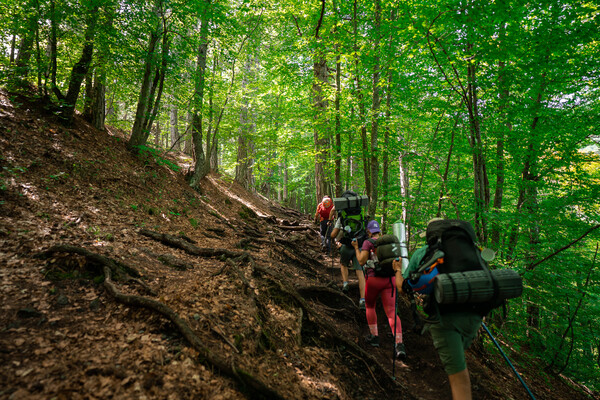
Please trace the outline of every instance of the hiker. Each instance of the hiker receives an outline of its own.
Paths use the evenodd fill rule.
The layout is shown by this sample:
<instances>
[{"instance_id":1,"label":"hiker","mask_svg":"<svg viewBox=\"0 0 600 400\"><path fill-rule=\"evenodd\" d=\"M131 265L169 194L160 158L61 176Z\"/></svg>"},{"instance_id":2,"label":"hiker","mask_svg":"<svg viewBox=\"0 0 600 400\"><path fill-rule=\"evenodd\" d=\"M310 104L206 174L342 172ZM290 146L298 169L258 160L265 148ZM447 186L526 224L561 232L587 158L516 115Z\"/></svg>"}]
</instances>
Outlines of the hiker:
<instances>
[{"instance_id":1,"label":"hiker","mask_svg":"<svg viewBox=\"0 0 600 400\"><path fill-rule=\"evenodd\" d=\"M359 292L360 296L359 303L359 307L362 311L366 309L365 302L365 280L363 270L356 258L356 253L352 245L352 240L356 240L359 246L361 246L365 238L361 235L356 236L348 226L344 226L344 222L348 210L338 210L338 217L330 236L338 248L340 253L340 267L342 278L342 291L347 294L349 290L348 281L349 269L355 270L359 285ZM357 194L352 191L347 191L342 194L342 197L349 198L356 198ZM361 210L358 206L358 213L360 216Z\"/></svg>"},{"instance_id":2,"label":"hiker","mask_svg":"<svg viewBox=\"0 0 600 400\"><path fill-rule=\"evenodd\" d=\"M476 311L461 309L458 305L452 309L445 308L444 312L438 312L437 320L427 322L424 331L429 331L433 340L433 344L438 353L449 379L453 400L472 400L470 379L465 358L465 351L471 344L475 338L482 322L482 315ZM407 268L402 274L402 262L394 259L393 265L397 289L402 292L404 281L410 277L411 272L416 271L419 267L429 248L427 244L415 251L410 260ZM441 219L434 219L428 222L428 226L432 223Z\"/></svg>"},{"instance_id":3,"label":"hiker","mask_svg":"<svg viewBox=\"0 0 600 400\"><path fill-rule=\"evenodd\" d=\"M329 195L325 195L322 200L317 207L315 215L315 223L320 223L321 250L329 253L331 246L331 238L329 234L331 223L330 216L332 218L333 202Z\"/></svg>"},{"instance_id":4,"label":"hiker","mask_svg":"<svg viewBox=\"0 0 600 400\"><path fill-rule=\"evenodd\" d=\"M359 264L363 266L368 265L365 269L366 289L365 287L366 317L370 333L366 338L366 342L372 346L379 347L379 340L376 307L376 301L380 294L384 310L388 318L388 321L395 339L394 352L396 359L406 359L406 352L402 337L402 331L401 320L396 314L396 287L394 271L390 271L390 273L379 272L379 268L375 268L375 263L379 261L376 255L376 245L377 241L380 237L381 231L377 221L371 219L366 228L369 239L364 241L360 249L357 242L352 242Z\"/></svg>"}]
</instances>

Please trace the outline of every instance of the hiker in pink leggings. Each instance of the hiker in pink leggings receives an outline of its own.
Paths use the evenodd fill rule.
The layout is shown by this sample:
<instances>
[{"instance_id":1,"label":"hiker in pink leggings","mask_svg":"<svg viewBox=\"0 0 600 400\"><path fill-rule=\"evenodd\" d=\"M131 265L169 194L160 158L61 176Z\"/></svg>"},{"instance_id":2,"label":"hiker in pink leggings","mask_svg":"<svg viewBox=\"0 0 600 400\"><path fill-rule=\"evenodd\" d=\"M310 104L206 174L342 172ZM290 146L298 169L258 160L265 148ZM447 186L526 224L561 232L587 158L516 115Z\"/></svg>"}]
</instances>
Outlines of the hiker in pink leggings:
<instances>
[{"instance_id":1,"label":"hiker in pink leggings","mask_svg":"<svg viewBox=\"0 0 600 400\"><path fill-rule=\"evenodd\" d=\"M381 233L379 225L376 220L371 220L367 226L367 232L369 239L364 241L361 250L355 242L352 242L356 252L356 256L359 264L365 266L366 286L365 294L366 310L366 315L370 333L366 338L366 342L372 346L379 347L379 341L376 307L377 298L381 295L381 300L393 334L396 328L395 341L395 356L399 359L406 359L406 353L402 338L401 319L395 314L396 289L395 280L395 276L378 276L374 267L376 260L376 250L375 243Z\"/></svg>"}]
</instances>

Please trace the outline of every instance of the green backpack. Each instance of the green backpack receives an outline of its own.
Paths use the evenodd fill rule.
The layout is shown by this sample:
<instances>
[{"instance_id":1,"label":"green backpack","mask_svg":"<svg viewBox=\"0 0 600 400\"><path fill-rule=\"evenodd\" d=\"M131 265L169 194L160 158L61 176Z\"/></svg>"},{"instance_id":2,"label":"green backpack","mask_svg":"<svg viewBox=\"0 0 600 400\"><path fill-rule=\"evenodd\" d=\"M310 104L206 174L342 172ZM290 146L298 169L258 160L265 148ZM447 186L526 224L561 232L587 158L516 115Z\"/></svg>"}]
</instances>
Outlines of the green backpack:
<instances>
[{"instance_id":1,"label":"green backpack","mask_svg":"<svg viewBox=\"0 0 600 400\"><path fill-rule=\"evenodd\" d=\"M340 217L344 235L340 242L343 244L350 246L353 239L357 239L360 248L367 237L366 231L367 219L363 208L368 205L368 196L358 196L354 191L347 191L343 193L341 198L334 198L334 206Z\"/></svg>"}]
</instances>

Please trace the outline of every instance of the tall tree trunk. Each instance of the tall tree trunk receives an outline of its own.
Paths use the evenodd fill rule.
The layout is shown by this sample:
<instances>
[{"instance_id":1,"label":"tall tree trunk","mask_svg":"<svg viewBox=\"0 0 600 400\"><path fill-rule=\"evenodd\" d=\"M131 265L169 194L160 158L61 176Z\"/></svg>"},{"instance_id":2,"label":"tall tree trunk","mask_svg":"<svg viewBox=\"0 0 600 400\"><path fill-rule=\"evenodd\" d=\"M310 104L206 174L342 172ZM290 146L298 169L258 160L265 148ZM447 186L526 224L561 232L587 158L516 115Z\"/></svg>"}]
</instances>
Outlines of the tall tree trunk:
<instances>
[{"instance_id":1,"label":"tall tree trunk","mask_svg":"<svg viewBox=\"0 0 600 400\"><path fill-rule=\"evenodd\" d=\"M240 111L240 125L238 133L238 140L237 159L235 179L239 184L248 189L252 186L252 177L253 159L252 150L253 148L251 136L252 130L252 122L249 113L249 96L244 97ZM241 88L242 93L247 93L248 89L248 83L252 76L252 66L250 61L250 57L248 57L245 64L245 73L242 79Z\"/></svg>"},{"instance_id":2,"label":"tall tree trunk","mask_svg":"<svg viewBox=\"0 0 600 400\"><path fill-rule=\"evenodd\" d=\"M87 15L88 19L86 29L82 54L78 62L74 65L72 69L66 96L64 98L65 105L59 114L64 121L68 125L72 124L76 105L82 83L87 73L92 60L98 15L98 5L91 7Z\"/></svg>"},{"instance_id":3,"label":"tall tree trunk","mask_svg":"<svg viewBox=\"0 0 600 400\"><path fill-rule=\"evenodd\" d=\"M284 170L283 181L283 199L286 204L289 204L289 198L288 183L289 179L288 172L287 163L287 159L284 159L284 163L283 166Z\"/></svg>"},{"instance_id":4,"label":"tall tree trunk","mask_svg":"<svg viewBox=\"0 0 600 400\"><path fill-rule=\"evenodd\" d=\"M500 239L502 227L499 221L499 215L502 208L503 201L505 174L505 156L504 151L505 139L507 136L501 127L498 131L498 136L496 140L496 181L492 211L494 215L493 222L490 229L491 247L496 249L500 248ZM505 69L506 63L503 59L498 62L498 76L499 98L500 103L499 110L499 114L502 121L499 126L505 125L506 129L506 133L510 133L512 126L507 116L506 109L509 97L507 70ZM507 50L504 42L506 38L506 23L501 23L499 30L499 44L501 53L505 55ZM506 11L506 6L504 2L499 2L502 11Z\"/></svg>"},{"instance_id":5,"label":"tall tree trunk","mask_svg":"<svg viewBox=\"0 0 600 400\"><path fill-rule=\"evenodd\" d=\"M10 56L9 61L10 65L12 65L15 63L15 59L16 41L16 34L13 34L11 40L10 52Z\"/></svg>"},{"instance_id":6,"label":"tall tree trunk","mask_svg":"<svg viewBox=\"0 0 600 400\"><path fill-rule=\"evenodd\" d=\"M371 119L372 117L371 128L371 152L370 171L371 177L370 182L371 188L370 193L371 197L369 205L369 214L373 219L376 214L378 198L378 177L379 173L378 150L378 136L380 100L380 58L379 53L381 17L381 0L375 0L375 11L374 32L375 40L373 45L374 49L374 56L372 98Z\"/></svg>"},{"instance_id":7,"label":"tall tree trunk","mask_svg":"<svg viewBox=\"0 0 600 400\"><path fill-rule=\"evenodd\" d=\"M328 84L328 76L326 60L317 54L317 59L313 65L314 73L313 93L314 103L314 135L315 157L315 174L316 196L318 200L329 193L329 185L327 172L326 168L329 144L327 125L327 100L324 93L324 89Z\"/></svg>"},{"instance_id":8,"label":"tall tree trunk","mask_svg":"<svg viewBox=\"0 0 600 400\"><path fill-rule=\"evenodd\" d=\"M455 118L454 124L452 128L451 133L450 145L447 153L445 167L443 173L441 177L441 186L438 198L438 208L436 216L441 218L444 199L448 199L453 204L456 210L456 205L454 201L448 195L448 178L454 146L456 131L459 121L460 113L457 112ZM440 123L442 120L440 118ZM457 216L458 218L458 211Z\"/></svg>"},{"instance_id":9,"label":"tall tree trunk","mask_svg":"<svg viewBox=\"0 0 600 400\"><path fill-rule=\"evenodd\" d=\"M200 35L197 56L197 66L195 80L195 88L193 100L192 137L194 156L194 167L192 175L190 179L190 186L193 188L198 188L201 179L205 177L209 171L209 164L206 160L202 142L202 108L205 85L205 73L208 48L208 28L209 20L203 18L200 22Z\"/></svg>"},{"instance_id":10,"label":"tall tree trunk","mask_svg":"<svg viewBox=\"0 0 600 400\"><path fill-rule=\"evenodd\" d=\"M206 140L205 149L207 160L209 160L209 170L212 169L210 165L210 160L212 160L212 150L213 148L212 143L216 138L218 128L213 126L214 124L215 107L214 104L214 90L213 88L216 81L215 77L218 64L218 51L216 42L214 46L213 57L212 69L211 78L211 82L208 88L208 125L206 131Z\"/></svg>"},{"instance_id":11,"label":"tall tree trunk","mask_svg":"<svg viewBox=\"0 0 600 400\"><path fill-rule=\"evenodd\" d=\"M336 197L340 197L342 193L341 176L341 121L340 108L341 86L341 58L338 49L339 46L336 45L336 53L338 53L336 57L336 79L335 106L335 143L333 148L335 167L334 179L335 195Z\"/></svg>"},{"instance_id":12,"label":"tall tree trunk","mask_svg":"<svg viewBox=\"0 0 600 400\"><path fill-rule=\"evenodd\" d=\"M105 98L106 100L106 87L104 83L105 75L103 70L95 75L94 80L92 95L91 123L96 129L103 130L105 129L106 109Z\"/></svg>"},{"instance_id":13,"label":"tall tree trunk","mask_svg":"<svg viewBox=\"0 0 600 400\"><path fill-rule=\"evenodd\" d=\"M192 153L192 145L190 132L191 132L192 115L193 114L188 111L186 114L186 130L184 136L185 136L184 141L184 145L183 152L187 155L191 155Z\"/></svg>"},{"instance_id":14,"label":"tall tree trunk","mask_svg":"<svg viewBox=\"0 0 600 400\"><path fill-rule=\"evenodd\" d=\"M96 66L94 69L94 75L91 105L91 122L94 127L100 130L104 130L106 117L107 113L106 108L106 66L107 60L110 56L110 45L107 33L112 31L116 8L116 4L105 5L104 12L105 17L102 24L102 30L105 34L104 40L99 41L97 48Z\"/></svg>"},{"instance_id":15,"label":"tall tree trunk","mask_svg":"<svg viewBox=\"0 0 600 400\"><path fill-rule=\"evenodd\" d=\"M55 4L53 0L50 3L50 24L51 24L49 45L50 49L50 65L51 87L53 92L63 105L59 115L67 125L71 125L74 115L77 101L82 83L88 73L93 56L97 22L98 20L98 5L92 6L87 12L87 25L84 37L84 46L79 60L73 66L70 77L66 96L61 92L56 83L57 59L57 28L59 21L56 20Z\"/></svg>"},{"instance_id":16,"label":"tall tree trunk","mask_svg":"<svg viewBox=\"0 0 600 400\"><path fill-rule=\"evenodd\" d=\"M143 128L148 117L151 100L150 95L152 88L152 81L151 79L156 57L155 54L157 45L160 38L160 28L158 25L152 32L151 30L148 45L148 49L145 60L144 67L144 72L137 105L136 114L132 130L131 138L128 143L129 148L135 148L144 144L146 137Z\"/></svg>"},{"instance_id":17,"label":"tall tree trunk","mask_svg":"<svg viewBox=\"0 0 600 400\"><path fill-rule=\"evenodd\" d=\"M480 118L478 107L478 102L476 78L476 72L477 64L471 61L467 68L468 81L467 90L469 122L470 132L470 142L472 151L474 179L475 219L475 226L479 241L482 243L487 243L487 230L486 213L489 208L490 196L489 182L487 173L485 156L483 152L483 144L481 135ZM469 44L467 48L471 49L473 45Z\"/></svg>"},{"instance_id":18,"label":"tall tree trunk","mask_svg":"<svg viewBox=\"0 0 600 400\"><path fill-rule=\"evenodd\" d=\"M15 62L15 76L19 82L26 82L30 71L30 62L35 38L38 27L38 13L30 12L27 16L26 27L21 34L22 36L19 46L17 56Z\"/></svg>"},{"instance_id":19,"label":"tall tree trunk","mask_svg":"<svg viewBox=\"0 0 600 400\"><path fill-rule=\"evenodd\" d=\"M350 187L354 187L355 165L355 159L352 153L352 143L354 143L354 130L350 129L348 133L348 140L349 146L347 146L346 163L346 168L345 179L343 179L343 184L342 191L347 191ZM354 125L355 109L352 104L350 112L350 125L353 126Z\"/></svg>"},{"instance_id":20,"label":"tall tree trunk","mask_svg":"<svg viewBox=\"0 0 600 400\"><path fill-rule=\"evenodd\" d=\"M171 103L169 112L170 120L170 132L171 144L170 148L176 150L180 150L180 137L178 127L178 109L176 105L172 104Z\"/></svg>"},{"instance_id":21,"label":"tall tree trunk","mask_svg":"<svg viewBox=\"0 0 600 400\"><path fill-rule=\"evenodd\" d=\"M490 235L492 248L499 248L500 244L501 225L498 220L500 211L502 209L505 177L505 161L504 148L506 133L501 129L499 129L496 144L496 184L492 211L495 215L494 222L491 227L491 231ZM506 131L509 132L512 130L512 125L507 119L505 109L509 94L505 81L504 70L505 64L501 61L499 64L500 99L501 103L499 113L502 120L505 121Z\"/></svg>"},{"instance_id":22,"label":"tall tree trunk","mask_svg":"<svg viewBox=\"0 0 600 400\"><path fill-rule=\"evenodd\" d=\"M85 78L85 87L83 105L82 118L87 121L91 123L91 109L93 86L94 72L94 68L90 68Z\"/></svg>"},{"instance_id":23,"label":"tall tree trunk","mask_svg":"<svg viewBox=\"0 0 600 400\"><path fill-rule=\"evenodd\" d=\"M162 41L161 62L158 68L156 68L153 81L150 92L148 107L148 115L143 122L142 131L145 135L143 144L145 144L148 137L152 125L160 107L160 102L161 100L168 60L169 42L167 32L167 27L163 25L162 32Z\"/></svg>"},{"instance_id":24,"label":"tall tree trunk","mask_svg":"<svg viewBox=\"0 0 600 400\"><path fill-rule=\"evenodd\" d=\"M40 96L47 91L45 87L42 87L42 76L43 70L41 54L40 43L40 29L39 25L36 20L35 27L35 32L36 54L37 87L37 91ZM39 1L36 1L36 10L38 15L41 15Z\"/></svg>"},{"instance_id":25,"label":"tall tree trunk","mask_svg":"<svg viewBox=\"0 0 600 400\"><path fill-rule=\"evenodd\" d=\"M316 47L313 66L313 83L312 87L314 114L314 129L315 163L315 175L316 199L322 198L325 194L329 194L330 187L329 182L329 177L326 169L329 147L329 133L327 121L327 112L328 102L325 94L325 90L329 85L329 76L325 57L319 32L325 16L325 12L326 0L321 0L321 8L320 17L315 30Z\"/></svg>"},{"instance_id":26,"label":"tall tree trunk","mask_svg":"<svg viewBox=\"0 0 600 400\"><path fill-rule=\"evenodd\" d=\"M383 62L389 66L386 68L386 80L385 97L386 101L385 112L384 143L384 148L382 154L382 196L383 194L381 213L381 228L382 232L387 232L389 223L388 220L388 214L389 178L390 146L391 114L391 96L393 84L392 79L392 69L389 67L390 61L388 56L388 60ZM388 45L389 47L387 53L389 55L393 55L393 35L391 32L388 38ZM396 13L393 8L390 12L390 21L396 21Z\"/></svg>"},{"instance_id":27,"label":"tall tree trunk","mask_svg":"<svg viewBox=\"0 0 600 400\"><path fill-rule=\"evenodd\" d=\"M51 83L50 87L52 92L56 95L59 100L63 100L63 96L57 86L56 78L57 68L57 32L59 23L56 19L57 17L55 7L55 0L50 0L50 9L49 13L50 19L50 28L49 45L48 43L49 51L49 56L50 60L48 68L49 68L47 75L50 75Z\"/></svg>"},{"instance_id":28,"label":"tall tree trunk","mask_svg":"<svg viewBox=\"0 0 600 400\"><path fill-rule=\"evenodd\" d=\"M157 148L159 148L161 143L160 139L161 133L160 121L156 121L154 132L155 132L155 139L154 143Z\"/></svg>"},{"instance_id":29,"label":"tall tree trunk","mask_svg":"<svg viewBox=\"0 0 600 400\"><path fill-rule=\"evenodd\" d=\"M214 136L213 141L213 148L210 154L210 167L211 171L218 172L219 170L219 156L218 147L219 149L218 142L218 138Z\"/></svg>"},{"instance_id":30,"label":"tall tree trunk","mask_svg":"<svg viewBox=\"0 0 600 400\"><path fill-rule=\"evenodd\" d=\"M384 133L384 149L382 153L382 192L383 198L381 212L382 217L381 220L381 228L382 232L386 232L388 227L388 207L389 185L389 154L390 136L391 114L391 94L392 88L391 75L391 71L389 68L387 71L386 100L385 120L386 122Z\"/></svg>"},{"instance_id":31,"label":"tall tree trunk","mask_svg":"<svg viewBox=\"0 0 600 400\"><path fill-rule=\"evenodd\" d=\"M360 126L360 132L362 147L362 155L366 195L371 199L371 170L369 164L368 150L365 106L363 100L363 93L361 87L359 64L359 57L355 56L355 81L358 105ZM354 44L354 48L355 54L359 53L358 39L359 35L358 30L357 0L355 0L353 4L353 22Z\"/></svg>"}]
</instances>

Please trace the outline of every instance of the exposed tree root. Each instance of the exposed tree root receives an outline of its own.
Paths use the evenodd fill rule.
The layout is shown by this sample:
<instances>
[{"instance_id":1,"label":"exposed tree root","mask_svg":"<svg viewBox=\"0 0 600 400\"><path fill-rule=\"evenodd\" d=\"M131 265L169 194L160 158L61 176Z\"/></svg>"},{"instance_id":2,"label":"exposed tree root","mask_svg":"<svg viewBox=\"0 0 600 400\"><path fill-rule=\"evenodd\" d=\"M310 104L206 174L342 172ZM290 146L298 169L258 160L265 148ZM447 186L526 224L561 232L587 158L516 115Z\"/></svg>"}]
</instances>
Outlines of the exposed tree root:
<instances>
[{"instance_id":1,"label":"exposed tree root","mask_svg":"<svg viewBox=\"0 0 600 400\"><path fill-rule=\"evenodd\" d=\"M379 362L377 359L368 353L355 343L339 333L336 327L326 322L313 307L311 307L301 294L295 289L285 282L275 273L270 269L258 265L248 253L231 252L226 250L226 253L218 253L219 249L200 249L182 245L170 235L165 235L143 229L140 233L160 241L165 244L178 247L193 255L199 255L210 256L223 254L227 256L231 254L241 260L247 260L255 271L259 272L266 276L271 281L278 286L280 290L294 300L302 310L303 314L319 327L319 331L324 333L331 338L334 342L351 350L348 353L358 358L374 367L376 376L385 377L387 378L384 383L389 387L395 389L402 389L403 393L408 394L410 390L401 383L395 380ZM241 272L236 271L247 287L250 288L249 284ZM333 291L332 289L322 288L321 291ZM306 265L313 269L311 265L306 262L300 263ZM235 264L228 262L228 265L235 268ZM381 377L377 384L382 387Z\"/></svg>"},{"instance_id":2,"label":"exposed tree root","mask_svg":"<svg viewBox=\"0 0 600 400\"><path fill-rule=\"evenodd\" d=\"M353 350L348 352L356 357L357 353L359 359L369 363L375 367L377 376L385 376L388 386L395 388L403 388L403 394L409 394L408 388L401 383L395 380L379 362L377 359L368 353L355 343L339 333L336 327L326 322L306 301L295 289L283 281L269 269L255 264L251 262L255 270L269 277L271 281L278 285L281 291L289 296L300 306L306 316L315 324L320 328L320 332L323 332L330 337L337 343L344 346L348 349ZM381 386L380 380L376 380L377 384Z\"/></svg>"},{"instance_id":3,"label":"exposed tree root","mask_svg":"<svg viewBox=\"0 0 600 400\"><path fill-rule=\"evenodd\" d=\"M157 232L146 229L140 229L139 234L149 237L162 243L169 246L181 249L192 255L207 257L213 257L224 256L232 258L239 257L245 253L233 251L225 249L203 248L196 246L177 236Z\"/></svg>"},{"instance_id":4,"label":"exposed tree root","mask_svg":"<svg viewBox=\"0 0 600 400\"><path fill-rule=\"evenodd\" d=\"M72 253L81 255L85 257L89 264L90 269L94 272L102 274L104 266L109 266L115 275L118 277L122 274L128 275L139 279L140 275L138 271L118 261L96 253L93 253L83 248L66 244L61 245L56 245L43 252L38 254L37 257L42 259L46 259L50 257L55 253Z\"/></svg>"},{"instance_id":5,"label":"exposed tree root","mask_svg":"<svg viewBox=\"0 0 600 400\"><path fill-rule=\"evenodd\" d=\"M297 287L296 289L303 298L318 302L321 307L332 315L336 315L345 319L346 320L356 320L355 315L353 311L357 308L355 303L348 296L336 289L326 286L307 286L303 287Z\"/></svg>"},{"instance_id":6,"label":"exposed tree root","mask_svg":"<svg viewBox=\"0 0 600 400\"><path fill-rule=\"evenodd\" d=\"M181 334L200 355L204 363L219 370L221 374L234 378L244 389L252 392L253 397L268 399L284 399L284 397L244 370L236 368L233 357L229 362L215 354L209 349L203 346L202 342L189 326L178 314L165 304L155 300L135 295L127 295L120 292L112 281L113 272L123 269L124 265L106 257L75 246L67 245L57 245L39 255L43 258L47 257L56 252L65 252L83 255L89 261L96 264L100 264L105 277L104 286L109 293L119 302L126 305L144 308L160 314L173 323ZM127 270L136 271L127 266Z\"/></svg>"},{"instance_id":7,"label":"exposed tree root","mask_svg":"<svg viewBox=\"0 0 600 400\"><path fill-rule=\"evenodd\" d=\"M162 254L157 257L157 259L165 265L175 269L183 271L188 269L192 267L180 259L177 258L177 257L170 254Z\"/></svg>"},{"instance_id":8,"label":"exposed tree root","mask_svg":"<svg viewBox=\"0 0 600 400\"><path fill-rule=\"evenodd\" d=\"M268 242L267 240L262 239L246 238L242 238L236 245L237 248L240 248L246 250L251 249L258 250L261 248L253 244L255 243ZM269 242L269 244L272 244L272 242Z\"/></svg>"},{"instance_id":9,"label":"exposed tree root","mask_svg":"<svg viewBox=\"0 0 600 400\"><path fill-rule=\"evenodd\" d=\"M316 231L313 227L309 226L290 226L278 225L277 227L280 229L284 230L295 231L299 231L310 230L316 232Z\"/></svg>"},{"instance_id":10,"label":"exposed tree root","mask_svg":"<svg viewBox=\"0 0 600 400\"><path fill-rule=\"evenodd\" d=\"M147 293L153 296L157 296L158 294L144 282L140 279L136 278L130 278L126 281L128 282L131 281L136 283L142 287L145 291Z\"/></svg>"}]
</instances>

